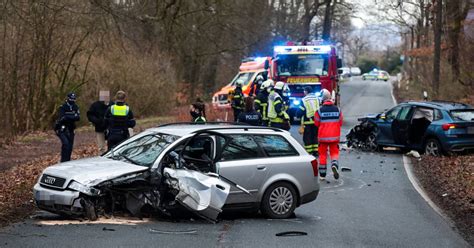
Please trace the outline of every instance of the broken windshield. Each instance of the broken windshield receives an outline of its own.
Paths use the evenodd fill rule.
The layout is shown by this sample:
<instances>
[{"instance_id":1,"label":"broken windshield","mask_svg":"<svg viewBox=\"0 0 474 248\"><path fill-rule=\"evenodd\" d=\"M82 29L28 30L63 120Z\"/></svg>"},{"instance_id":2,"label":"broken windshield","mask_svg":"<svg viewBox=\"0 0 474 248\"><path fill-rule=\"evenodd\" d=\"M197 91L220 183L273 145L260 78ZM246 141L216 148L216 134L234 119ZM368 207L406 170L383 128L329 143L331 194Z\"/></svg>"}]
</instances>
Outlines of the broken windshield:
<instances>
[{"instance_id":1,"label":"broken windshield","mask_svg":"<svg viewBox=\"0 0 474 248\"><path fill-rule=\"evenodd\" d=\"M105 155L105 157L113 159L119 159L134 164L148 167L152 165L164 149L167 147L180 137L172 135L159 133L157 134L149 134L134 140L118 148L113 150Z\"/></svg>"}]
</instances>

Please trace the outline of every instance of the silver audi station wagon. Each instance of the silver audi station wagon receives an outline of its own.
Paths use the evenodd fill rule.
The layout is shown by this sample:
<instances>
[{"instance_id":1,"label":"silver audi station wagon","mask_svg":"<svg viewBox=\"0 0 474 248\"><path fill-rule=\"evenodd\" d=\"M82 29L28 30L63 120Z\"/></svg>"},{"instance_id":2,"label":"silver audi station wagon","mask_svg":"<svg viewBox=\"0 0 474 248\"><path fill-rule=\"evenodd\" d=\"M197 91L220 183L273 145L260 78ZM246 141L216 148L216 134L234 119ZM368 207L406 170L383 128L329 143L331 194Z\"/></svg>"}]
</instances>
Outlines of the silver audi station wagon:
<instances>
[{"instance_id":1,"label":"silver audi station wagon","mask_svg":"<svg viewBox=\"0 0 474 248\"><path fill-rule=\"evenodd\" d=\"M139 216L148 211L171 215L175 210L184 209L211 221L216 221L218 215L224 209L240 209L259 210L269 218L289 218L297 207L316 199L319 192L319 185L317 160L306 152L302 146L286 131L267 127L259 127L224 124L209 124L203 125L176 123L149 129L130 138L102 156L66 162L51 166L44 170L33 190L36 204L40 209L66 216L82 216L92 220L103 214L112 214L116 211L123 211Z\"/></svg>"}]
</instances>

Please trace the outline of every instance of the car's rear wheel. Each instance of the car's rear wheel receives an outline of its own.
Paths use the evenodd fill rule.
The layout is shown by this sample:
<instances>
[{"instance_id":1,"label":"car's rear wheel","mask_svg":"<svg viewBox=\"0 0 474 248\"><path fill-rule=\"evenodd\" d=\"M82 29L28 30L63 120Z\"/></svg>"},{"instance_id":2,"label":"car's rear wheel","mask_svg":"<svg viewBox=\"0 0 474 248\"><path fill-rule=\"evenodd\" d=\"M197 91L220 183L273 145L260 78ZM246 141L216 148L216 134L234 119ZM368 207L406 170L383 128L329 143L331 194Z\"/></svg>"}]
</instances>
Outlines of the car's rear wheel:
<instances>
[{"instance_id":1,"label":"car's rear wheel","mask_svg":"<svg viewBox=\"0 0 474 248\"><path fill-rule=\"evenodd\" d=\"M433 138L429 139L425 142L425 144L424 151L426 155L437 156L443 155L442 154L442 148L438 140Z\"/></svg>"},{"instance_id":2,"label":"car's rear wheel","mask_svg":"<svg viewBox=\"0 0 474 248\"><path fill-rule=\"evenodd\" d=\"M293 213L296 207L297 200L297 196L296 191L292 185L286 182L277 182L269 187L265 192L264 197L263 195L261 210L263 214L270 218L275 219L282 219L290 217Z\"/></svg>"}]
</instances>

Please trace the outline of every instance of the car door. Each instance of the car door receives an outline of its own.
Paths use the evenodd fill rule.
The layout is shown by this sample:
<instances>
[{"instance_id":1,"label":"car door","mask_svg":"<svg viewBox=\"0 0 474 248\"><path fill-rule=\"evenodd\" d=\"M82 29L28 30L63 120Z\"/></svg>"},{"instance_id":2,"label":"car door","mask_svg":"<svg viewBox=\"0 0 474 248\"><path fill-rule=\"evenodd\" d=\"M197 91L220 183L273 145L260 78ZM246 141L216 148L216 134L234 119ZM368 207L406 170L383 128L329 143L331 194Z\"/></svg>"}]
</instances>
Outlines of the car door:
<instances>
[{"instance_id":1,"label":"car door","mask_svg":"<svg viewBox=\"0 0 474 248\"><path fill-rule=\"evenodd\" d=\"M224 144L227 144L230 139L223 135L216 132L207 131L198 133L169 150L162 164L163 168L163 174L169 187L177 191L175 198L177 202L184 206L198 215L208 220L215 221L223 206L226 202L229 195L232 183L216 174L215 159L218 156L216 140L222 139ZM171 164L169 160L175 160Z\"/></svg>"},{"instance_id":2,"label":"car door","mask_svg":"<svg viewBox=\"0 0 474 248\"><path fill-rule=\"evenodd\" d=\"M391 126L394 142L396 146L402 146L402 147L407 145L408 137L410 129L410 123L413 107L409 105L404 105L399 112L399 113L392 123L392 128Z\"/></svg>"},{"instance_id":3,"label":"car door","mask_svg":"<svg viewBox=\"0 0 474 248\"><path fill-rule=\"evenodd\" d=\"M403 106L399 105L398 105L384 113L379 117L379 119L376 124L379 130L377 134L377 143L381 145L390 145L394 144L394 142L392 132L392 124L395 119L398 115Z\"/></svg>"},{"instance_id":4,"label":"car door","mask_svg":"<svg viewBox=\"0 0 474 248\"><path fill-rule=\"evenodd\" d=\"M250 194L248 194L234 186L231 187L230 195L227 200L226 204L249 203L257 201L258 190L261 184L266 178L268 174L268 170L264 162L266 160L263 153L255 141L253 136L249 134L229 134L228 136L233 139L225 145L223 141L219 142L221 146L220 158L216 164L217 173L229 179L238 184L250 192Z\"/></svg>"}]
</instances>

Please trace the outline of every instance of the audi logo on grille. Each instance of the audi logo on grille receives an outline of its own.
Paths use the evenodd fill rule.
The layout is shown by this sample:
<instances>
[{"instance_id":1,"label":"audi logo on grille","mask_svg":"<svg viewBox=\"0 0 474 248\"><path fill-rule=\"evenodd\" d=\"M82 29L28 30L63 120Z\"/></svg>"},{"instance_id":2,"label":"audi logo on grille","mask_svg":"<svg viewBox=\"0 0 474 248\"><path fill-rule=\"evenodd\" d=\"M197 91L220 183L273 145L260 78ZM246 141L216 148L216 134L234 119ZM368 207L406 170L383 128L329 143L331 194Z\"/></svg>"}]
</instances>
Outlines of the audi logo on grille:
<instances>
[{"instance_id":1,"label":"audi logo on grille","mask_svg":"<svg viewBox=\"0 0 474 248\"><path fill-rule=\"evenodd\" d=\"M53 177L47 176L46 177L44 180L45 183L50 184L55 184L53 183L57 180Z\"/></svg>"}]
</instances>

